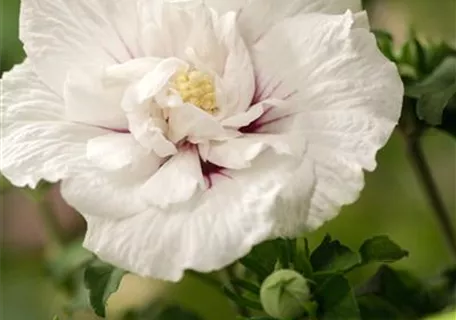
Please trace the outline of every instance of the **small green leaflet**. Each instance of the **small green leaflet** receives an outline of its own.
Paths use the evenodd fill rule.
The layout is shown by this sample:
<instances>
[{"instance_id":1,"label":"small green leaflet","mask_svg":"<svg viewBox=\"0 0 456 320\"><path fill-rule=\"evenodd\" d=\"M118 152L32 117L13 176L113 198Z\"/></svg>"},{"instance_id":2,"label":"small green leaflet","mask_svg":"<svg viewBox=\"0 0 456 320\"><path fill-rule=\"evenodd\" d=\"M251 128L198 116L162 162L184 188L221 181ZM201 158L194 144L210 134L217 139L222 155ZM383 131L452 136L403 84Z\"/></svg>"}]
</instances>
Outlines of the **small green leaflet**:
<instances>
[{"instance_id":1,"label":"small green leaflet","mask_svg":"<svg viewBox=\"0 0 456 320\"><path fill-rule=\"evenodd\" d=\"M359 254L353 251L336 240L333 241L329 235L327 235L322 242L313 252L310 258L311 263L314 271L319 272L343 272L351 269L361 263L361 258Z\"/></svg>"},{"instance_id":2,"label":"small green leaflet","mask_svg":"<svg viewBox=\"0 0 456 320\"><path fill-rule=\"evenodd\" d=\"M119 269L107 264L97 261L89 266L85 271L84 278L85 287L90 291L90 302L92 307L97 315L104 318L106 315L106 304L110 295L117 291L121 281L126 272L126 271Z\"/></svg>"},{"instance_id":3,"label":"small green leaflet","mask_svg":"<svg viewBox=\"0 0 456 320\"><path fill-rule=\"evenodd\" d=\"M322 313L318 319L327 320L359 320L361 319L359 310L355 295L347 279L343 276L335 273L322 283L321 287L317 290L316 295L320 310L322 310Z\"/></svg>"},{"instance_id":4,"label":"small green leaflet","mask_svg":"<svg viewBox=\"0 0 456 320\"><path fill-rule=\"evenodd\" d=\"M394 262L408 256L408 252L400 247L386 236L378 236L367 240L366 240L360 248L359 251L362 258L362 263L365 264L373 262Z\"/></svg>"},{"instance_id":5,"label":"small green leaflet","mask_svg":"<svg viewBox=\"0 0 456 320\"><path fill-rule=\"evenodd\" d=\"M417 108L416 112L419 119L424 121L431 125L441 125L443 113L449 102L456 94L456 57L450 56L443 61L431 74L422 81L417 84L411 85L406 87L406 95L418 99Z\"/></svg>"}]
</instances>

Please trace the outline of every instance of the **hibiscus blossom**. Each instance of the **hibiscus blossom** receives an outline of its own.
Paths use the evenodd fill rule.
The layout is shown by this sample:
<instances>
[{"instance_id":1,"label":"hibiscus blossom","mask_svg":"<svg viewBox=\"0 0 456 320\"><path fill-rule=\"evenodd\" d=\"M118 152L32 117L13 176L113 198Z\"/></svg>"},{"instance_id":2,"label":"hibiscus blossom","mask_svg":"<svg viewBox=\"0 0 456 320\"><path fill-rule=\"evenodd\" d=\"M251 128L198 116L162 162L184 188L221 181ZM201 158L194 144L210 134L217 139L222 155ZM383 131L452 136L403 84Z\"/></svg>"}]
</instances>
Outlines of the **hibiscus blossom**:
<instances>
[{"instance_id":1,"label":"hibiscus blossom","mask_svg":"<svg viewBox=\"0 0 456 320\"><path fill-rule=\"evenodd\" d=\"M221 268L248 253L255 244L277 237L291 237L316 228L337 215L341 206L355 201L364 184L362 171L376 168L375 154L386 142L399 119L403 89L396 68L377 49L374 36L369 32L365 12L358 12L359 2L346 0L167 0L21 0L20 34L27 56L26 60L2 77L2 116L3 122L1 171L14 185L34 188L41 179L53 182L62 181L61 192L66 201L85 217L88 227L84 245L104 260L138 274L176 281L189 269L206 272Z\"/></svg>"}]
</instances>

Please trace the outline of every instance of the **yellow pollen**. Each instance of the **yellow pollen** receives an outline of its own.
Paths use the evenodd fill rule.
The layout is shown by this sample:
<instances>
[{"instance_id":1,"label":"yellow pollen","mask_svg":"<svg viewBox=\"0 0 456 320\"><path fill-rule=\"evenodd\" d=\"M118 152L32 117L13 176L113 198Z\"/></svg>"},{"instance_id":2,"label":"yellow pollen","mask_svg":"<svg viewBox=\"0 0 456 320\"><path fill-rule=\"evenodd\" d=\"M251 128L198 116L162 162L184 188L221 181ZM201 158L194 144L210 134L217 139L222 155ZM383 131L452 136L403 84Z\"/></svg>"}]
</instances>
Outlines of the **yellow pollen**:
<instances>
[{"instance_id":1,"label":"yellow pollen","mask_svg":"<svg viewBox=\"0 0 456 320\"><path fill-rule=\"evenodd\" d=\"M176 75L171 83L171 88L178 92L184 102L190 103L203 110L211 114L215 114L218 110L216 103L215 87L213 81L210 76L200 71L194 70L182 71L176 74Z\"/></svg>"}]
</instances>

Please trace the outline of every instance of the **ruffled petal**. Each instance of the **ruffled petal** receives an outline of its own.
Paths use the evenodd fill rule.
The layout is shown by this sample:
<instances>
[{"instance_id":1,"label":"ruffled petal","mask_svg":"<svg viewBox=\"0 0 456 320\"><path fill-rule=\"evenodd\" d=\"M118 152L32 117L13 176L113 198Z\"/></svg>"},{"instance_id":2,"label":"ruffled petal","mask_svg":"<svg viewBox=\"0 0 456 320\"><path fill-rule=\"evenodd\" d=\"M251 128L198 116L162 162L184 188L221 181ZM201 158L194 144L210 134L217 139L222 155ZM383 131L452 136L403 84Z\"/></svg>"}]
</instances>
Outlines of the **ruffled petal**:
<instances>
[{"instance_id":1,"label":"ruffled petal","mask_svg":"<svg viewBox=\"0 0 456 320\"><path fill-rule=\"evenodd\" d=\"M225 140L240 135L240 133L234 130L226 129L213 116L191 104L186 103L169 110L169 131L168 135L170 139L176 143L180 141L184 138L193 143L200 143L209 140Z\"/></svg>"},{"instance_id":2,"label":"ruffled petal","mask_svg":"<svg viewBox=\"0 0 456 320\"><path fill-rule=\"evenodd\" d=\"M251 106L247 111L238 113L221 121L222 125L227 127L238 128L246 126L253 122L262 116L264 112L263 104L258 104L253 106Z\"/></svg>"},{"instance_id":3,"label":"ruffled petal","mask_svg":"<svg viewBox=\"0 0 456 320\"><path fill-rule=\"evenodd\" d=\"M180 151L165 163L144 185L141 189L141 193L144 199L153 206L157 206L161 208L167 208L172 205L187 201L195 194L199 187L203 189L205 185L198 154L194 148L190 148Z\"/></svg>"},{"instance_id":4,"label":"ruffled petal","mask_svg":"<svg viewBox=\"0 0 456 320\"><path fill-rule=\"evenodd\" d=\"M121 105L127 116L130 131L143 147L149 150L153 150L158 156L165 157L176 153L177 151L173 143L166 138L168 127L162 108L153 99L157 100L157 96L166 91L170 78L181 68L187 68L188 66L184 61L174 58L162 59L151 71L146 74L140 80L133 83L125 92Z\"/></svg>"},{"instance_id":5,"label":"ruffled petal","mask_svg":"<svg viewBox=\"0 0 456 320\"><path fill-rule=\"evenodd\" d=\"M64 98L66 110L66 118L71 121L83 123L108 128L120 131L128 131L128 122L124 112L121 108L120 103L126 86L113 85L109 85L104 82L105 73L103 68L92 68L90 69L83 69L73 70L69 72L64 87Z\"/></svg>"},{"instance_id":6,"label":"ruffled petal","mask_svg":"<svg viewBox=\"0 0 456 320\"><path fill-rule=\"evenodd\" d=\"M11 71L4 74L1 81L2 95L1 111L2 123L1 145L2 151L1 172L16 186L26 186L35 187L39 180L43 179L54 182L68 177L93 167L86 157L86 146L89 139L108 133L108 131L93 127L72 123L65 120L65 108L60 97L50 90L37 76L27 60L22 65L18 65Z\"/></svg>"},{"instance_id":7,"label":"ruffled petal","mask_svg":"<svg viewBox=\"0 0 456 320\"><path fill-rule=\"evenodd\" d=\"M223 142L214 142L210 144L207 155L205 159L210 162L224 168L235 169L242 169L251 167L252 161L260 155L265 150L270 149L279 155L286 155L301 159L306 147L306 143L300 135L293 133L285 134L250 134L235 139L231 139Z\"/></svg>"},{"instance_id":8,"label":"ruffled petal","mask_svg":"<svg viewBox=\"0 0 456 320\"><path fill-rule=\"evenodd\" d=\"M166 2L157 8L155 13L149 17L151 22L146 29L150 41L148 54L160 57L175 57L184 61L188 61L195 69L210 75L217 80L217 101L220 111L218 117L222 119L247 109L252 99L255 84L253 68L248 49L237 26L237 16L233 11L220 16L214 16L210 10L197 0L188 1Z\"/></svg>"},{"instance_id":9,"label":"ruffled petal","mask_svg":"<svg viewBox=\"0 0 456 320\"><path fill-rule=\"evenodd\" d=\"M136 35L138 26L137 1L124 0L116 1L97 0L93 1L39 0L25 0L21 2L20 27L20 37L23 42L27 55L34 65L38 74L53 90L59 94L63 93L63 86L68 70L86 65L99 66L108 66L119 62L123 62L139 55L141 51Z\"/></svg>"},{"instance_id":10,"label":"ruffled petal","mask_svg":"<svg viewBox=\"0 0 456 320\"><path fill-rule=\"evenodd\" d=\"M318 13L341 14L348 10L356 12L361 10L361 1L359 0L290 0L286 1L268 0L251 0L246 2L246 4L240 11L239 18L239 22L242 34L247 43L251 45L255 43L272 27L277 23L287 18L295 16L299 14L308 13Z\"/></svg>"},{"instance_id":11,"label":"ruffled petal","mask_svg":"<svg viewBox=\"0 0 456 320\"><path fill-rule=\"evenodd\" d=\"M150 154L129 134L113 133L109 133L109 134L94 138L88 141L87 148L87 158L102 170L111 171L122 169L137 162L138 159L142 159Z\"/></svg>"},{"instance_id":12,"label":"ruffled petal","mask_svg":"<svg viewBox=\"0 0 456 320\"><path fill-rule=\"evenodd\" d=\"M256 99L278 99L284 101L282 106L274 108L266 116L268 118L261 128L261 132L274 132L286 130L300 132L308 144L307 156L315 162L317 182L315 192L310 210L311 228L315 228L336 215L341 205L354 202L363 186L363 169L372 170L376 167L375 155L379 149L385 145L398 121L402 106L403 86L395 66L384 57L377 48L374 36L365 29L357 26L353 14L348 13L342 16L315 14L301 15L278 24L272 29L254 46L253 55L256 66L259 92ZM297 36L295 30L308 30Z\"/></svg>"},{"instance_id":13,"label":"ruffled petal","mask_svg":"<svg viewBox=\"0 0 456 320\"><path fill-rule=\"evenodd\" d=\"M223 73L219 73L222 82L223 90L222 104L220 107L222 113L218 116L222 118L229 116L245 111L251 104L255 89L255 81L253 67L249 52L239 31L236 22L236 14L232 12L221 17L217 22L217 37L226 47L227 53Z\"/></svg>"},{"instance_id":14,"label":"ruffled petal","mask_svg":"<svg viewBox=\"0 0 456 320\"><path fill-rule=\"evenodd\" d=\"M295 189L285 186L296 170L296 163L285 160L272 154L264 154L251 169L226 172L226 175L213 175L214 182L212 188L201 192L194 196L191 201L184 203L180 206L174 206L169 211L152 208L140 214L121 220L117 220L86 216L88 229L84 243L85 247L94 252L102 259L121 267L139 274L177 282L183 275L184 270L189 269L204 272L208 272L220 269L248 253L254 245L267 239L277 231L286 232L291 225L296 224L295 220L299 214L300 221L305 221L306 213L306 195L301 194L311 189L313 178L311 172L307 175L301 175L300 185L295 185ZM299 192L299 197L294 192Z\"/></svg>"},{"instance_id":15,"label":"ruffled petal","mask_svg":"<svg viewBox=\"0 0 456 320\"><path fill-rule=\"evenodd\" d=\"M142 198L140 190L149 177L157 171L163 160L158 157L150 155L137 160L134 164L127 168L114 172L107 172L101 169L89 170L83 173L63 181L61 185L61 192L63 197L67 203L78 211L94 217L99 217L110 220L123 219L148 210L149 204Z\"/></svg>"},{"instance_id":16,"label":"ruffled petal","mask_svg":"<svg viewBox=\"0 0 456 320\"><path fill-rule=\"evenodd\" d=\"M243 6L245 6L248 1L249 0L229 0L231 1L223 0L203 0L203 1L206 5L220 14L224 14L230 11L238 12Z\"/></svg>"}]
</instances>

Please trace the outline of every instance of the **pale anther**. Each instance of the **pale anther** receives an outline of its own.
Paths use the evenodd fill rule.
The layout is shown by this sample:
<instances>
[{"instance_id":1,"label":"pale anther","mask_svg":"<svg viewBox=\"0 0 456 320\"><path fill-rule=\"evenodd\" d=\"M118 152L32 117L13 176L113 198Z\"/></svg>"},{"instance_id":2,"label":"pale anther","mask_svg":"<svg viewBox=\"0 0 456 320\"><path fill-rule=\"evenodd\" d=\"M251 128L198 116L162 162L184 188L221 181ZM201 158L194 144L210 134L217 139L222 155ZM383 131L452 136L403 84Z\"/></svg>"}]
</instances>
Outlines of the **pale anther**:
<instances>
[{"instance_id":1,"label":"pale anther","mask_svg":"<svg viewBox=\"0 0 456 320\"><path fill-rule=\"evenodd\" d=\"M218 110L216 103L216 98L214 82L209 75L197 70L189 70L185 71L181 71L177 73L171 83L171 88L179 94L183 101L183 102L190 103L203 110L211 114L215 114Z\"/></svg>"}]
</instances>

